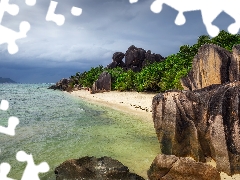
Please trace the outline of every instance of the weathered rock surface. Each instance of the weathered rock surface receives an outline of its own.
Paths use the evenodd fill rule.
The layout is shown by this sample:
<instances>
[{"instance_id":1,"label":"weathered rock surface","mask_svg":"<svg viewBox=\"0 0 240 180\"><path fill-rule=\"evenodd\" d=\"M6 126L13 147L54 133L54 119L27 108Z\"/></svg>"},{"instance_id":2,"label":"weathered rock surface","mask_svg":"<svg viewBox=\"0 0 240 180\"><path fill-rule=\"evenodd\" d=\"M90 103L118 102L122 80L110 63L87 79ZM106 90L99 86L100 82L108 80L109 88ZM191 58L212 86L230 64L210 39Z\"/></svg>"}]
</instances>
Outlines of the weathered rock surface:
<instances>
[{"instance_id":1,"label":"weathered rock surface","mask_svg":"<svg viewBox=\"0 0 240 180\"><path fill-rule=\"evenodd\" d=\"M165 59L159 54L152 53L154 54L152 54L150 50L146 51L144 49L135 47L134 45L133 45L129 47L125 54L125 64L127 68L127 69L131 69L134 71L140 71L142 67L143 67L147 64L150 64L154 62L159 62Z\"/></svg>"},{"instance_id":2,"label":"weathered rock surface","mask_svg":"<svg viewBox=\"0 0 240 180\"><path fill-rule=\"evenodd\" d=\"M232 50L232 54L231 59L230 69L229 74L230 72L229 78L231 82L236 81L234 80L239 81L240 79L240 45L235 45Z\"/></svg>"},{"instance_id":3,"label":"weathered rock surface","mask_svg":"<svg viewBox=\"0 0 240 180\"><path fill-rule=\"evenodd\" d=\"M92 93L93 93L104 90L105 91L111 91L111 76L108 72L104 72L101 74L100 75L97 81L94 82L92 88Z\"/></svg>"},{"instance_id":4,"label":"weathered rock surface","mask_svg":"<svg viewBox=\"0 0 240 180\"><path fill-rule=\"evenodd\" d=\"M222 84L230 81L230 70L231 58L232 54L228 51L216 45L212 44L206 44L199 48L197 55L194 57L193 62L192 68L187 77L183 78L182 77L181 83L185 90L194 90L203 88L209 86L213 84ZM235 64L231 66L235 66Z\"/></svg>"},{"instance_id":5,"label":"weathered rock surface","mask_svg":"<svg viewBox=\"0 0 240 180\"><path fill-rule=\"evenodd\" d=\"M205 157L208 156L216 161L216 167L218 171L222 171L230 175L240 173L240 93L240 81L221 85L212 85L202 89L193 91L185 91L160 93L153 98L153 120L162 153L168 155L175 155L179 157L184 157L188 156L193 157L196 161L205 162Z\"/></svg>"},{"instance_id":6,"label":"weathered rock surface","mask_svg":"<svg viewBox=\"0 0 240 180\"><path fill-rule=\"evenodd\" d=\"M125 63L121 60L124 58L125 54L121 52L115 52L113 55L112 59L112 63L111 63L106 67L111 69L113 68L120 67L123 67L121 68L125 67Z\"/></svg>"},{"instance_id":7,"label":"weathered rock surface","mask_svg":"<svg viewBox=\"0 0 240 180\"><path fill-rule=\"evenodd\" d=\"M153 53L153 55L149 49L145 54L145 59L142 64L142 68L143 67L148 64L151 64L155 62L159 62L165 59L159 54L157 54Z\"/></svg>"},{"instance_id":8,"label":"weathered rock surface","mask_svg":"<svg viewBox=\"0 0 240 180\"><path fill-rule=\"evenodd\" d=\"M125 62L126 66L130 68L130 67L135 66L139 67L140 66L141 68L142 63L145 59L145 57L146 51L144 49L135 47L134 45L133 45L129 47L125 54Z\"/></svg>"},{"instance_id":9,"label":"weathered rock surface","mask_svg":"<svg viewBox=\"0 0 240 180\"><path fill-rule=\"evenodd\" d=\"M186 157L180 157L180 158L173 155L158 155L154 160L149 170L148 169L148 174L149 180L221 180L220 175L218 171L212 166L204 163L198 162L195 161L190 158Z\"/></svg>"},{"instance_id":10,"label":"weathered rock surface","mask_svg":"<svg viewBox=\"0 0 240 180\"><path fill-rule=\"evenodd\" d=\"M194 57L193 62L192 70L189 72L188 76L181 79L181 83L185 90L194 90L203 88L213 84L221 84L229 82L238 81L240 80L240 45L235 45L233 48L232 53L216 45L211 44L207 44L198 49L198 54Z\"/></svg>"},{"instance_id":11,"label":"weathered rock surface","mask_svg":"<svg viewBox=\"0 0 240 180\"><path fill-rule=\"evenodd\" d=\"M52 89L56 90L56 89L64 91L71 91L72 88L69 87L69 83L72 81L69 79L64 78L62 79L54 85L51 86L47 89Z\"/></svg>"},{"instance_id":12,"label":"weathered rock surface","mask_svg":"<svg viewBox=\"0 0 240 180\"><path fill-rule=\"evenodd\" d=\"M112 59L114 62L121 63L123 58L124 58L125 54L121 52L115 52L113 55Z\"/></svg>"},{"instance_id":13,"label":"weathered rock surface","mask_svg":"<svg viewBox=\"0 0 240 180\"><path fill-rule=\"evenodd\" d=\"M64 162L55 169L56 180L73 180L77 179L92 180L145 180L143 178L133 173L130 173L128 167L125 166L120 162L109 157L103 157L99 158L91 157L83 157L83 158L68 160Z\"/></svg>"}]
</instances>

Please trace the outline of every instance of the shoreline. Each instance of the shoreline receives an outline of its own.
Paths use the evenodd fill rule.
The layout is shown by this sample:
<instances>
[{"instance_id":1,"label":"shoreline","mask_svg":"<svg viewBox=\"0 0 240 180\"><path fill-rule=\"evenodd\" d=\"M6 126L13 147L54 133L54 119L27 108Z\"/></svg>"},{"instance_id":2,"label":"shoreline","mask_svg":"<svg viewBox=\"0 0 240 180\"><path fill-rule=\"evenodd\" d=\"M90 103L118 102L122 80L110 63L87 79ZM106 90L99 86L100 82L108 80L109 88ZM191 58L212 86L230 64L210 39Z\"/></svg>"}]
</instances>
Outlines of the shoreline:
<instances>
[{"instance_id":1,"label":"shoreline","mask_svg":"<svg viewBox=\"0 0 240 180\"><path fill-rule=\"evenodd\" d=\"M104 106L126 113L130 115L137 116L140 120L153 124L152 115L152 100L154 96L159 93L153 93L131 92L120 92L116 91L104 92L93 94L89 94L91 93L87 90L76 90L78 91L68 92L68 93L75 97L79 98L88 102L99 105Z\"/></svg>"},{"instance_id":2,"label":"shoreline","mask_svg":"<svg viewBox=\"0 0 240 180\"><path fill-rule=\"evenodd\" d=\"M79 90L71 92L66 92L73 96L94 104L107 107L132 115L136 116L141 120L145 122L150 123L153 125L152 114L152 100L154 96L158 94L158 93L133 92L121 92L117 91L103 92L94 94L90 94L90 91L86 90ZM236 174L232 176L228 176L225 172L220 172L221 180L236 180L240 179L240 174ZM212 159L211 158L207 158L207 162L206 163L214 167L216 167L216 162Z\"/></svg>"}]
</instances>

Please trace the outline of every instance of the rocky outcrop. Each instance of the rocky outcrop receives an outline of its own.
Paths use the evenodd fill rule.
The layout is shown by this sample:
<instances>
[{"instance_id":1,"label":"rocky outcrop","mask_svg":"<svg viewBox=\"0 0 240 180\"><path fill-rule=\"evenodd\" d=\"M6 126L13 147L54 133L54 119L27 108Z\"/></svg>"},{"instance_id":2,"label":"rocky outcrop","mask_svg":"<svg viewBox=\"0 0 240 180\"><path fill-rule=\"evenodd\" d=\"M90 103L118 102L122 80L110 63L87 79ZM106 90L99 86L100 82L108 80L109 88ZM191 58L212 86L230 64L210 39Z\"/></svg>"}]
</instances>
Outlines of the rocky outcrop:
<instances>
[{"instance_id":1,"label":"rocky outcrop","mask_svg":"<svg viewBox=\"0 0 240 180\"><path fill-rule=\"evenodd\" d=\"M111 76L108 72L104 72L101 74L100 75L97 81L94 82L92 88L92 93L95 93L101 91L111 91Z\"/></svg>"},{"instance_id":2,"label":"rocky outcrop","mask_svg":"<svg viewBox=\"0 0 240 180\"><path fill-rule=\"evenodd\" d=\"M209 86L213 84L222 84L230 81L230 68L231 58L232 54L228 51L216 45L212 44L206 44L199 48L197 55L194 57L193 62L192 68L188 75L184 78L182 78L181 83L185 90L194 90L203 88Z\"/></svg>"},{"instance_id":3,"label":"rocky outcrop","mask_svg":"<svg viewBox=\"0 0 240 180\"><path fill-rule=\"evenodd\" d=\"M173 154L179 157L191 156L197 161L205 162L205 157L208 156L216 161L218 171L222 171L230 175L240 173L240 110L240 81L221 85L213 85L199 90L191 91L168 92L156 95L153 99L153 120L162 153L169 155Z\"/></svg>"},{"instance_id":4,"label":"rocky outcrop","mask_svg":"<svg viewBox=\"0 0 240 180\"><path fill-rule=\"evenodd\" d=\"M216 167L219 172L222 171L230 175L236 174L240 173L240 86L239 75L240 45L233 46L233 54L215 45L204 45L199 50L194 59L192 69L188 76L181 81L187 90L181 91L170 91L156 95L153 99L152 105L153 109L153 117L154 125L160 145L162 153L168 155L175 155L179 157L185 157L189 156L193 158L197 161L204 162L206 155L216 161Z\"/></svg>"},{"instance_id":5,"label":"rocky outcrop","mask_svg":"<svg viewBox=\"0 0 240 180\"><path fill-rule=\"evenodd\" d=\"M239 81L240 79L240 45L235 45L232 50L231 62L230 66L229 75L230 73L229 78L231 82L232 82L236 80L237 81Z\"/></svg>"},{"instance_id":6,"label":"rocky outcrop","mask_svg":"<svg viewBox=\"0 0 240 180\"><path fill-rule=\"evenodd\" d=\"M62 79L54 85L51 86L47 89L52 89L56 90L56 89L64 91L71 91L71 89L73 88L69 87L69 85L71 81L72 80L64 78Z\"/></svg>"},{"instance_id":7,"label":"rocky outcrop","mask_svg":"<svg viewBox=\"0 0 240 180\"><path fill-rule=\"evenodd\" d=\"M126 180L144 180L143 178L133 173L130 173L128 167L125 166L120 162L109 157L103 157L99 158L91 157L83 157L83 158L68 160L64 162L55 169L56 180L84 179L87 180L121 180L119 179Z\"/></svg>"},{"instance_id":8,"label":"rocky outcrop","mask_svg":"<svg viewBox=\"0 0 240 180\"><path fill-rule=\"evenodd\" d=\"M133 45L129 47L125 54L125 63L127 67L138 66L136 67L141 67L142 63L145 59L145 57L146 51L144 49L135 47L134 45Z\"/></svg>"},{"instance_id":9,"label":"rocky outcrop","mask_svg":"<svg viewBox=\"0 0 240 180\"><path fill-rule=\"evenodd\" d=\"M152 53L154 54L152 54L150 50L147 51L141 48L138 48L133 45L129 47L125 54L121 53L123 52L118 52L114 53L112 59L113 61L106 67L109 68L113 68L120 67L126 70L132 69L135 73L136 72L140 71L142 68L143 67L147 65L155 62L159 62L165 59L159 54ZM125 61L124 63L123 59L125 55Z\"/></svg>"},{"instance_id":10,"label":"rocky outcrop","mask_svg":"<svg viewBox=\"0 0 240 180\"><path fill-rule=\"evenodd\" d=\"M121 52L115 52L113 55L112 59L112 63L111 63L106 67L111 69L113 68L120 67L125 67L125 63L121 60L124 58L125 54Z\"/></svg>"},{"instance_id":11,"label":"rocky outcrop","mask_svg":"<svg viewBox=\"0 0 240 180\"><path fill-rule=\"evenodd\" d=\"M147 66L145 65L151 64L155 62L159 62L165 59L159 54L157 54L153 53L153 55L149 49L145 54L145 59L142 64L142 67Z\"/></svg>"},{"instance_id":12,"label":"rocky outcrop","mask_svg":"<svg viewBox=\"0 0 240 180\"><path fill-rule=\"evenodd\" d=\"M180 157L180 158L173 155L158 155L154 160L149 170L148 169L148 174L149 180L221 180L219 172L215 168L210 165L192 160L191 158L185 157Z\"/></svg>"},{"instance_id":13,"label":"rocky outcrop","mask_svg":"<svg viewBox=\"0 0 240 180\"><path fill-rule=\"evenodd\" d=\"M134 45L133 45L129 47L125 54L125 63L127 68L130 69L134 69L134 71L140 71L142 67L143 67L147 64L150 64L154 62L159 62L165 59L159 54L152 53L154 54L152 54L150 50L146 51L144 49L135 47Z\"/></svg>"}]
</instances>

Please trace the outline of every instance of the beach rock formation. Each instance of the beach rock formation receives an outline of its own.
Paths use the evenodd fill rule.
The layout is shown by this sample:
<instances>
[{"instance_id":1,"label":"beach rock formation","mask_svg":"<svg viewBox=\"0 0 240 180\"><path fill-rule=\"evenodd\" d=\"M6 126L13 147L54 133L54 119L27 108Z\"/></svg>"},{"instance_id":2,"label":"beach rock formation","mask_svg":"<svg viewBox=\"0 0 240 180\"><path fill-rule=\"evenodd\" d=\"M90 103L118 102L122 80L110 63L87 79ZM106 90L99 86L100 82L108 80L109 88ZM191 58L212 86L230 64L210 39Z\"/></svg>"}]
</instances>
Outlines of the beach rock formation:
<instances>
[{"instance_id":1,"label":"beach rock formation","mask_svg":"<svg viewBox=\"0 0 240 180\"><path fill-rule=\"evenodd\" d=\"M145 57L146 51L144 49L135 47L134 45L133 45L129 47L125 54L125 63L128 68L131 68L133 66L141 67L142 63L145 59Z\"/></svg>"},{"instance_id":2,"label":"beach rock formation","mask_svg":"<svg viewBox=\"0 0 240 180\"><path fill-rule=\"evenodd\" d=\"M150 169L148 170L148 174L149 180L220 180L220 173L212 166L204 163L198 162L195 161L188 157L180 157L180 158L173 155L161 155L161 154L156 157L151 165Z\"/></svg>"},{"instance_id":3,"label":"beach rock formation","mask_svg":"<svg viewBox=\"0 0 240 180\"><path fill-rule=\"evenodd\" d=\"M113 54L112 61L107 67L108 68L113 68L120 67L126 70L132 69L134 72L139 72L142 68L143 67L147 65L155 62L159 62L166 59L159 54L152 53L154 54L152 54L150 50L147 51L141 48L138 48L133 45L131 45L128 49L124 55L122 52L116 52ZM125 61L124 63L123 59L125 55Z\"/></svg>"},{"instance_id":4,"label":"beach rock formation","mask_svg":"<svg viewBox=\"0 0 240 180\"><path fill-rule=\"evenodd\" d=\"M71 91L71 89L73 88L69 87L69 85L71 81L72 80L64 78L62 79L56 83L56 84L49 87L48 89L52 89L56 90L56 89L64 91Z\"/></svg>"},{"instance_id":5,"label":"beach rock formation","mask_svg":"<svg viewBox=\"0 0 240 180\"><path fill-rule=\"evenodd\" d=\"M92 93L95 93L101 91L111 91L111 76L108 72L104 72L102 73L101 73L98 79L96 79L98 80L94 82L92 88Z\"/></svg>"},{"instance_id":6,"label":"beach rock formation","mask_svg":"<svg viewBox=\"0 0 240 180\"><path fill-rule=\"evenodd\" d=\"M206 44L199 48L197 55L194 57L193 62L192 69L186 77L181 79L181 83L185 90L194 90L203 88L209 86L213 84L221 84L239 79L237 76L239 69L236 68L239 67L239 53L240 45L233 47L233 54L226 50L216 45L212 44Z\"/></svg>"},{"instance_id":7,"label":"beach rock formation","mask_svg":"<svg viewBox=\"0 0 240 180\"><path fill-rule=\"evenodd\" d=\"M123 58L124 58L125 54L121 52L115 52L113 55L112 60L118 63L121 63Z\"/></svg>"},{"instance_id":8,"label":"beach rock formation","mask_svg":"<svg viewBox=\"0 0 240 180\"><path fill-rule=\"evenodd\" d=\"M121 68L125 67L125 63L121 60L124 58L125 54L121 52L115 52L112 57L112 63L111 63L106 67L111 69L113 68L120 67L123 67Z\"/></svg>"},{"instance_id":9,"label":"beach rock formation","mask_svg":"<svg viewBox=\"0 0 240 180\"><path fill-rule=\"evenodd\" d=\"M231 82L235 81L239 81L240 79L240 67L239 69L240 65L240 45L235 45L232 50L231 62L230 66L229 75L230 73L229 78Z\"/></svg>"},{"instance_id":10,"label":"beach rock formation","mask_svg":"<svg viewBox=\"0 0 240 180\"><path fill-rule=\"evenodd\" d=\"M153 98L153 117L154 125L160 145L161 150L163 154L171 155L175 155L179 157L193 157L196 161L205 162L205 157L208 156L216 161L217 169L218 171L222 171L230 175L240 173L240 110L240 81L221 85L212 85L202 89L193 91L185 91L160 93Z\"/></svg>"},{"instance_id":11,"label":"beach rock formation","mask_svg":"<svg viewBox=\"0 0 240 180\"><path fill-rule=\"evenodd\" d=\"M144 180L144 179L136 174L132 173L130 173L128 167L125 166L120 162L109 157L100 157L102 158L90 157L87 156L82 158L76 159L68 160L64 162L55 169L56 180L84 179L87 180L121 180L119 179L126 180Z\"/></svg>"},{"instance_id":12,"label":"beach rock formation","mask_svg":"<svg viewBox=\"0 0 240 180\"><path fill-rule=\"evenodd\" d=\"M144 49L135 47L134 45L133 45L129 47L125 54L125 62L127 69L131 69L134 71L140 71L142 67L143 67L147 64L150 64L154 62L159 62L165 59L159 54L152 53L154 54L152 54L150 50L146 51Z\"/></svg>"},{"instance_id":13,"label":"beach rock formation","mask_svg":"<svg viewBox=\"0 0 240 180\"><path fill-rule=\"evenodd\" d=\"M159 54L157 54L153 53L153 55L149 49L145 54L145 59L142 64L142 67L147 66L145 65L151 64L155 62L159 62L165 59Z\"/></svg>"},{"instance_id":14,"label":"beach rock formation","mask_svg":"<svg viewBox=\"0 0 240 180\"><path fill-rule=\"evenodd\" d=\"M216 161L216 167L218 171L222 171L230 175L240 173L240 102L239 59L239 54L240 46L238 45L233 47L233 54L215 45L204 45L199 50L193 61L192 69L186 78L181 81L187 90L181 91L170 91L156 95L153 99L152 105L153 109L153 116L154 126L159 140L162 153L168 155L175 155L179 157L185 157L189 156L200 162L204 162L207 155Z\"/></svg>"}]
</instances>

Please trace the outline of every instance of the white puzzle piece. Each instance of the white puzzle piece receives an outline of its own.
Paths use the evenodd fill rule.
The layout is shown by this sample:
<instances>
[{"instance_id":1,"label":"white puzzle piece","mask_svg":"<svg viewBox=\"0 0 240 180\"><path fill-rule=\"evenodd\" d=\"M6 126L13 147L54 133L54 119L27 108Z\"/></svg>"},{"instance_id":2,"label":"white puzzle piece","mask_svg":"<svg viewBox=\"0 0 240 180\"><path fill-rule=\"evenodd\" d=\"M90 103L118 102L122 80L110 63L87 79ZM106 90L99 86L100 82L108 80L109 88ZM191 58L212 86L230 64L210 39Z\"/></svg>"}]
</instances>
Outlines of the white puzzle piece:
<instances>
[{"instance_id":1,"label":"white puzzle piece","mask_svg":"<svg viewBox=\"0 0 240 180\"><path fill-rule=\"evenodd\" d=\"M7 163L1 163L0 166L0 180L14 180L14 179L7 177L8 173L10 172L11 166Z\"/></svg>"},{"instance_id":2,"label":"white puzzle piece","mask_svg":"<svg viewBox=\"0 0 240 180\"><path fill-rule=\"evenodd\" d=\"M54 22L59 26L63 25L65 21L65 17L63 15L59 14L55 14L55 10L57 6L58 2L54 1L51 1L49 7L46 17L46 21L52 21Z\"/></svg>"},{"instance_id":3,"label":"white puzzle piece","mask_svg":"<svg viewBox=\"0 0 240 180\"><path fill-rule=\"evenodd\" d=\"M44 173L49 171L49 165L45 162L40 163L39 165L35 165L33 158L31 154L28 154L23 151L18 151L16 155L16 159L20 162L27 162L27 164L23 174L21 180L40 180L38 174L40 173Z\"/></svg>"},{"instance_id":4,"label":"white puzzle piece","mask_svg":"<svg viewBox=\"0 0 240 180\"><path fill-rule=\"evenodd\" d=\"M9 4L9 0L1 0L0 5L0 44L8 43L8 51L10 54L14 54L18 52L18 46L17 46L15 41L22 38L25 38L27 33L30 29L30 25L28 22L24 21L21 22L19 26L19 32L16 32L2 25L1 26L2 19L3 17L5 12L9 13L10 15L15 16L19 13L19 7L15 4ZM27 0L25 1L27 5L31 6L35 5L36 1L37 0Z\"/></svg>"},{"instance_id":5,"label":"white puzzle piece","mask_svg":"<svg viewBox=\"0 0 240 180\"><path fill-rule=\"evenodd\" d=\"M186 20L184 14L182 13L192 11L201 10L202 18L207 31L210 36L214 37L218 35L220 31L218 27L212 24L212 23L220 13L224 11L226 13L230 16L235 19L235 23L232 23L228 28L229 33L233 34L237 34L239 32L240 26L240 13L239 9L240 5L240 0L227 0L229 1L223 0L156 0L151 4L150 8L152 12L156 13L160 13L162 9L163 4L165 4L173 8L178 11L178 14L175 20L175 24L177 25L181 25L185 24ZM134 3L138 2L138 0L129 0L130 3Z\"/></svg>"}]
</instances>

